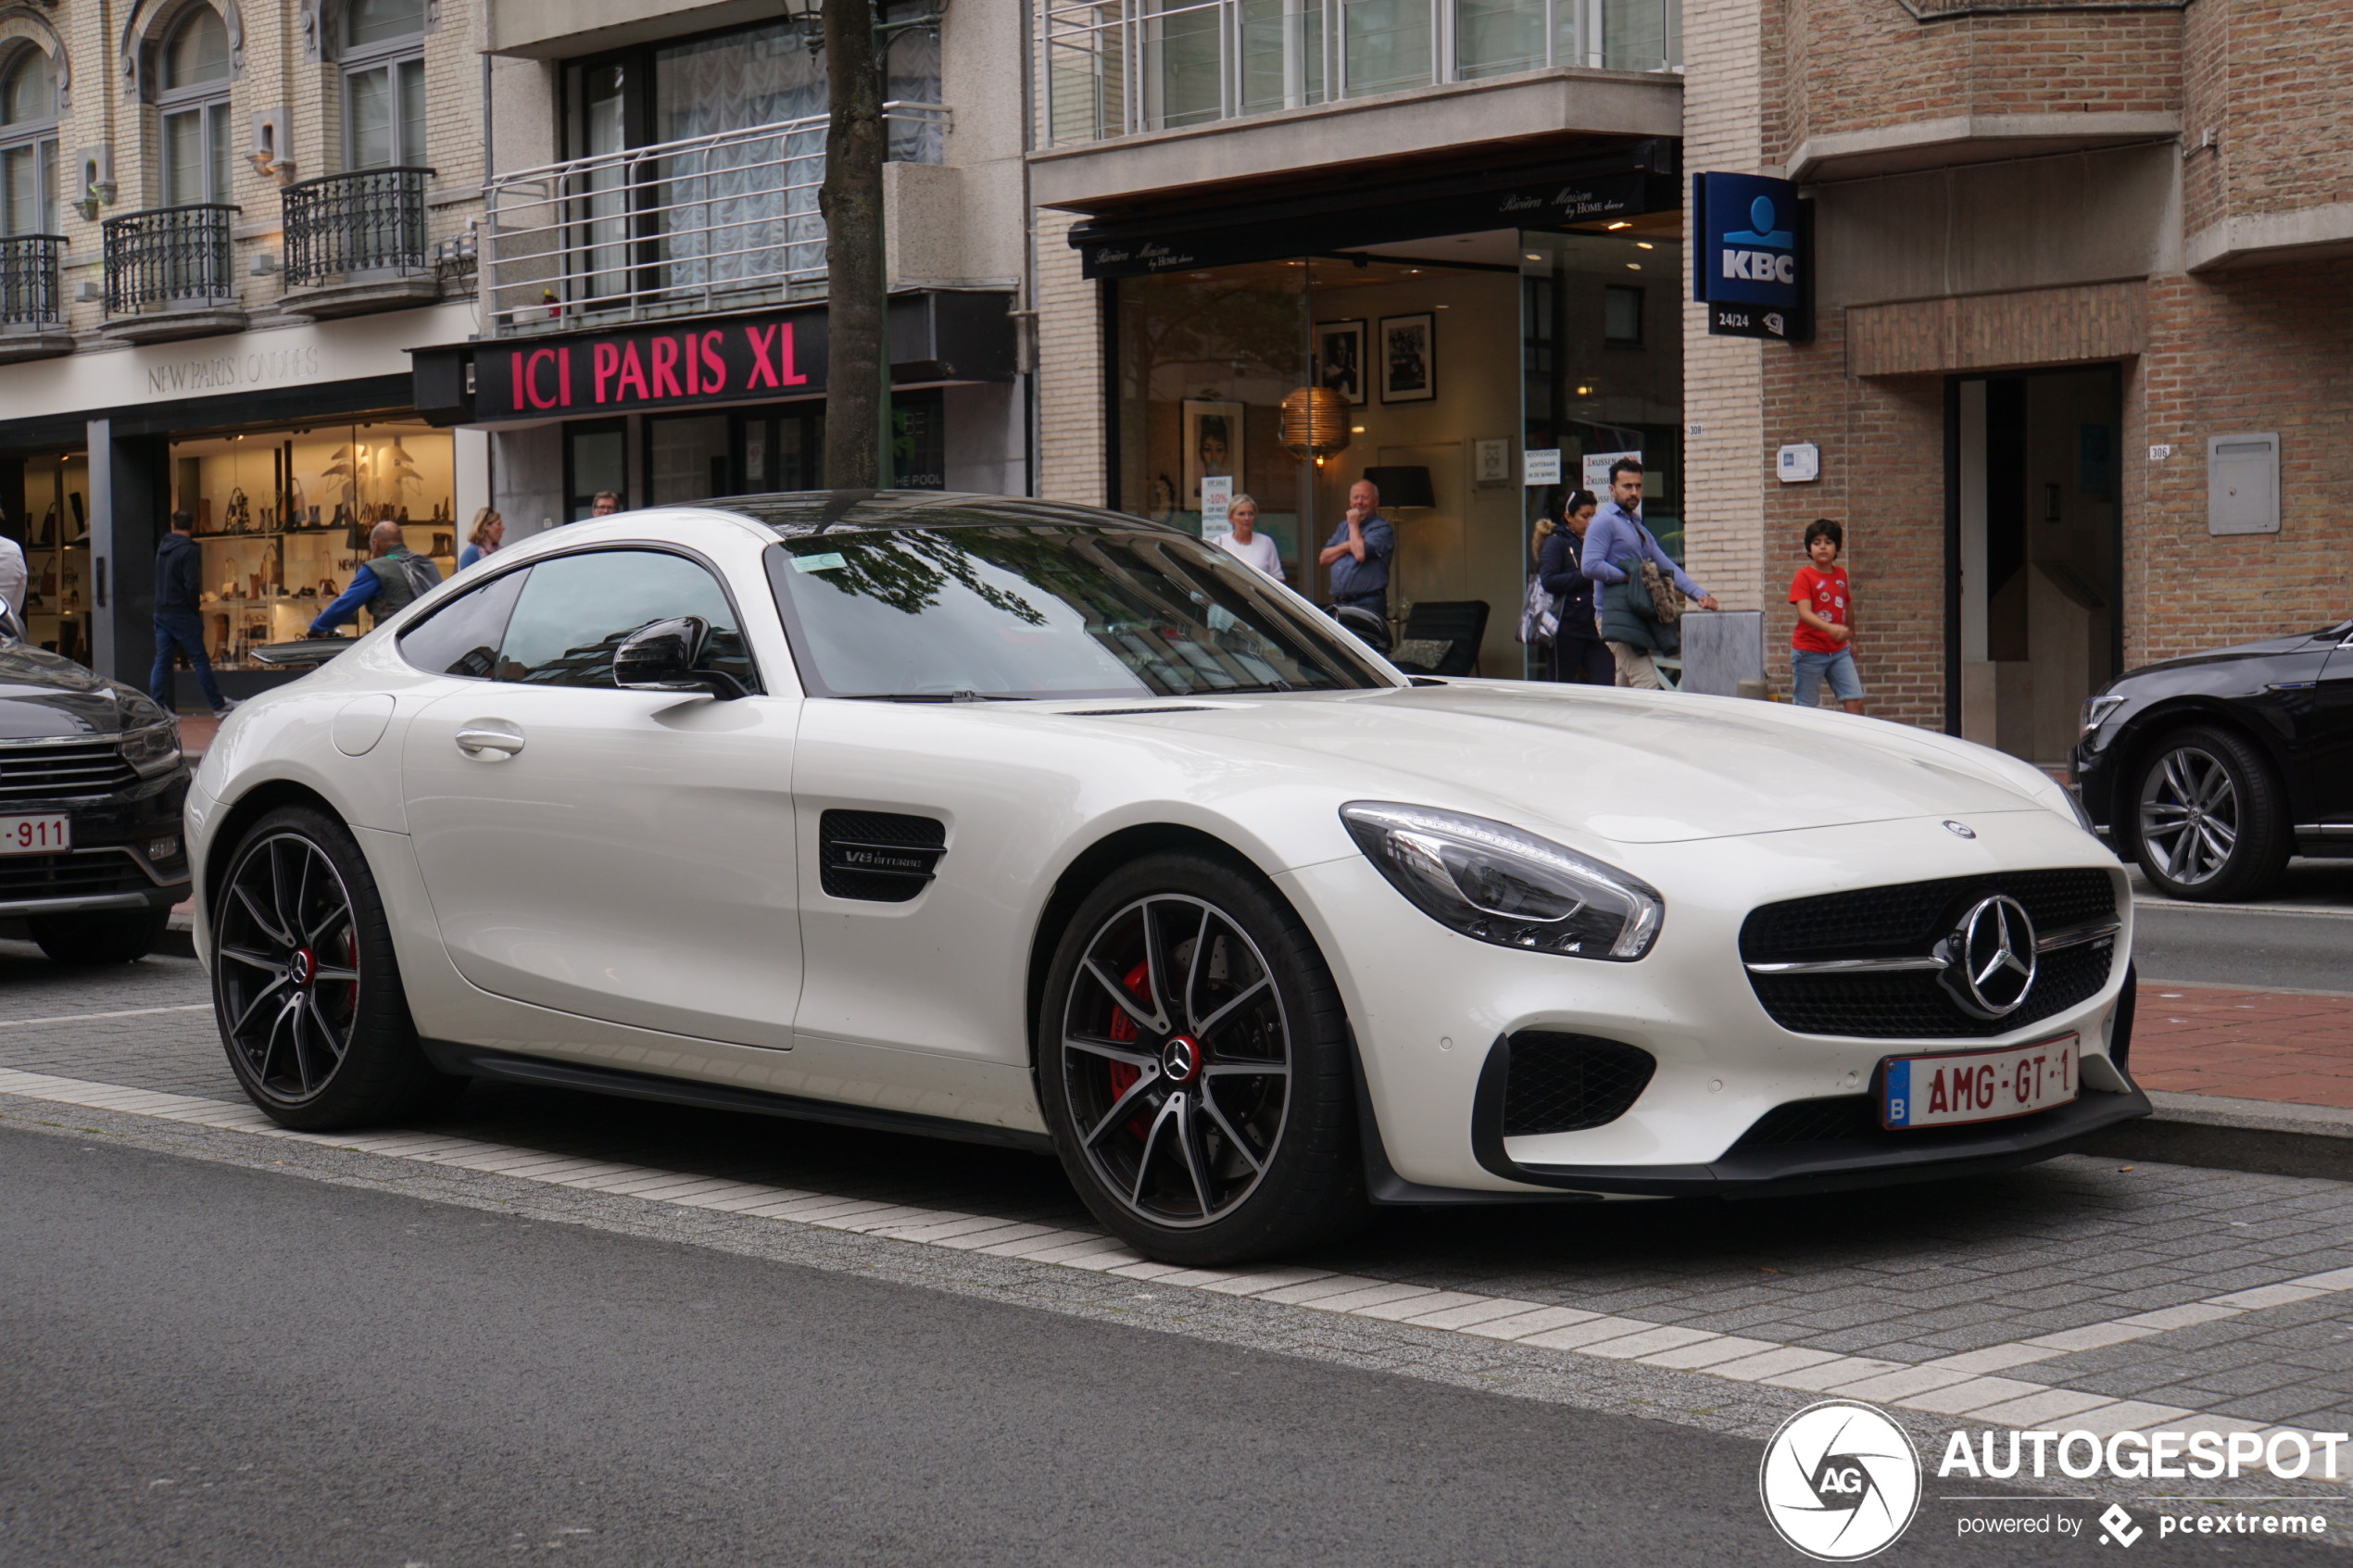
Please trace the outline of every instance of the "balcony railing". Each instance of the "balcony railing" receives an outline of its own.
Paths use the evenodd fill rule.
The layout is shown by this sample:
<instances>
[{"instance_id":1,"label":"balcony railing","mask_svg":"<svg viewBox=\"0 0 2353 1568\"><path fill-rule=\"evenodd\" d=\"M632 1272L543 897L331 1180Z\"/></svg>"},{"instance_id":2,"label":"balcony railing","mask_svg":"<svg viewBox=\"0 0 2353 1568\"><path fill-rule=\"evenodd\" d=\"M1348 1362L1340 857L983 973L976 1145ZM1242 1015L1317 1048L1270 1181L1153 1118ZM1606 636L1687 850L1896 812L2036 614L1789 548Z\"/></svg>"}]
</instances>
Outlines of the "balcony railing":
<instances>
[{"instance_id":1,"label":"balcony railing","mask_svg":"<svg viewBox=\"0 0 2353 1568\"><path fill-rule=\"evenodd\" d=\"M0 326L54 327L60 322L59 301L60 257L66 242L61 236L40 234L0 238Z\"/></svg>"},{"instance_id":2,"label":"balcony railing","mask_svg":"<svg viewBox=\"0 0 2353 1568\"><path fill-rule=\"evenodd\" d=\"M102 226L106 311L110 318L151 310L188 309L233 302L236 295L232 256L232 221L242 209L227 204L201 204L151 209L107 219Z\"/></svg>"},{"instance_id":3,"label":"balcony railing","mask_svg":"<svg viewBox=\"0 0 2353 1568\"><path fill-rule=\"evenodd\" d=\"M367 274L419 275L431 266L424 207L425 185L435 170L415 167L393 167L323 176L290 185L283 192L285 284L290 288L317 287L336 279Z\"/></svg>"},{"instance_id":4,"label":"balcony railing","mask_svg":"<svg viewBox=\"0 0 2353 1568\"><path fill-rule=\"evenodd\" d=\"M485 188L490 310L495 332L509 334L746 307L824 295L826 277L825 225L818 208L828 120L817 116L584 157L496 177ZM945 126L950 111L943 106L894 103L885 105L886 117L900 124Z\"/></svg>"},{"instance_id":5,"label":"balcony railing","mask_svg":"<svg viewBox=\"0 0 2353 1568\"><path fill-rule=\"evenodd\" d=\"M1050 141L1066 144L1556 67L1675 72L1682 67L1681 0L1046 0L1045 42Z\"/></svg>"}]
</instances>

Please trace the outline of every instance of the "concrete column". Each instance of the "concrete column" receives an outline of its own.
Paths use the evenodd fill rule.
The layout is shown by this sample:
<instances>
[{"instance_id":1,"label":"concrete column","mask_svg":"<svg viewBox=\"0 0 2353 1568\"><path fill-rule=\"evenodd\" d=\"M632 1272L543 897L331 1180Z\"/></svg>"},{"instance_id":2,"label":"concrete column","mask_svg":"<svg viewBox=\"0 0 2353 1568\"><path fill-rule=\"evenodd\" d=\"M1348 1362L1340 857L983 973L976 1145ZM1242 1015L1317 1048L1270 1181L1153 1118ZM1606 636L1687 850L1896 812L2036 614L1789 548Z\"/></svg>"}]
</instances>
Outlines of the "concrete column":
<instances>
[{"instance_id":1,"label":"concrete column","mask_svg":"<svg viewBox=\"0 0 2353 1568\"><path fill-rule=\"evenodd\" d=\"M109 420L93 420L87 425L91 503L92 642L89 663L98 673L143 687L152 667L155 556L164 527L169 494L167 437L115 437Z\"/></svg>"}]
</instances>

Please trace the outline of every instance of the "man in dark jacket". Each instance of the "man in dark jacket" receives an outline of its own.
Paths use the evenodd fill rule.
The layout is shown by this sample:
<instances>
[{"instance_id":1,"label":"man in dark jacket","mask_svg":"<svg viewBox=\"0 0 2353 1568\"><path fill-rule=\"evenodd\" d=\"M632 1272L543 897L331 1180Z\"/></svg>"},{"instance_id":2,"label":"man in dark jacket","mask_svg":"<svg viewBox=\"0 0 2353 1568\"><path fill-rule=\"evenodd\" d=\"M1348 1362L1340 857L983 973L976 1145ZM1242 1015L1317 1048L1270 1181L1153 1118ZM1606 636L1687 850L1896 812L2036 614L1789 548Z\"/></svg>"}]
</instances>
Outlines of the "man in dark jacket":
<instances>
[{"instance_id":1,"label":"man in dark jacket","mask_svg":"<svg viewBox=\"0 0 2353 1568\"><path fill-rule=\"evenodd\" d=\"M346 621L354 620L362 606L370 608L373 623L380 624L406 607L439 579L437 569L428 559L407 550L401 524L391 520L375 523L369 535L371 560L360 566L348 587L316 617L308 631L312 637L331 636Z\"/></svg>"},{"instance_id":2,"label":"man in dark jacket","mask_svg":"<svg viewBox=\"0 0 2353 1568\"><path fill-rule=\"evenodd\" d=\"M191 536L193 520L190 513L182 509L170 514L170 530L158 549L156 567L156 658L150 683L150 695L169 712L174 712L174 659L178 651L185 650L203 695L216 716L224 715L235 705L220 692L204 646L201 607L202 575L200 551Z\"/></svg>"}]
</instances>

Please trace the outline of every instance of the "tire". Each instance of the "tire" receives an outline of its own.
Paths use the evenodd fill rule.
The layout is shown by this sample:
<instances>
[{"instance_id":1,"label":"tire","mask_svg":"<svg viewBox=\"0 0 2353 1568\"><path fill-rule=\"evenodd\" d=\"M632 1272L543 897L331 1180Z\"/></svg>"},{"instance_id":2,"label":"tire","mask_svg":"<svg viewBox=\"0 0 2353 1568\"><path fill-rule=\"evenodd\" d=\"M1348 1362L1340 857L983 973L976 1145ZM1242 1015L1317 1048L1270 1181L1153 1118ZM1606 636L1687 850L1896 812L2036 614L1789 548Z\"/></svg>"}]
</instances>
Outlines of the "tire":
<instances>
[{"instance_id":1,"label":"tire","mask_svg":"<svg viewBox=\"0 0 2353 1568\"><path fill-rule=\"evenodd\" d=\"M113 965L136 961L149 955L169 927L169 908L117 913L61 914L36 918L26 922L32 939L54 962L70 965Z\"/></svg>"},{"instance_id":2,"label":"tire","mask_svg":"<svg viewBox=\"0 0 2353 1568\"><path fill-rule=\"evenodd\" d=\"M258 820L238 841L213 902L211 963L216 1015L231 1066L248 1097L270 1118L287 1127L318 1132L402 1120L448 1102L467 1082L434 1072L422 1053L407 1007L381 897L357 843L341 822L314 807L278 808Z\"/></svg>"},{"instance_id":3,"label":"tire","mask_svg":"<svg viewBox=\"0 0 2353 1568\"><path fill-rule=\"evenodd\" d=\"M2284 868L2294 844L2284 794L2267 761L2251 743L2226 730L2194 727L2166 733L2142 758L2123 804L2132 815L2134 855L2150 883L2171 898L2228 903L2259 896L2270 887Z\"/></svg>"},{"instance_id":4,"label":"tire","mask_svg":"<svg viewBox=\"0 0 2353 1568\"><path fill-rule=\"evenodd\" d=\"M1327 967L1298 916L1254 873L1199 853L1158 853L1119 869L1082 901L1060 940L1049 974L1037 1040L1041 1098L1064 1170L1093 1214L1125 1241L1154 1259L1188 1265L1231 1264L1295 1251L1346 1235L1367 1217L1346 1018Z\"/></svg>"}]
</instances>

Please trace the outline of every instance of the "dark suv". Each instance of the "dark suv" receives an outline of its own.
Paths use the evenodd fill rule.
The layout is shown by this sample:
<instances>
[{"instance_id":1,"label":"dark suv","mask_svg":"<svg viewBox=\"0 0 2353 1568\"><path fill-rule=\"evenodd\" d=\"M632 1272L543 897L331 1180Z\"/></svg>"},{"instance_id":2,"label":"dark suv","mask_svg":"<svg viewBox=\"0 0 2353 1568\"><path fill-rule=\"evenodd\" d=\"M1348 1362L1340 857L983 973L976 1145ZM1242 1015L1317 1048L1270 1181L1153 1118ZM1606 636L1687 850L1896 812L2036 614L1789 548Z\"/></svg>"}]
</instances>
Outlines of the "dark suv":
<instances>
[{"instance_id":1,"label":"dark suv","mask_svg":"<svg viewBox=\"0 0 2353 1568\"><path fill-rule=\"evenodd\" d=\"M0 612L0 920L20 920L49 958L67 964L135 961L154 948L167 928L170 909L190 895L189 870L181 820L190 773L181 756L176 721L147 696L26 641L13 617Z\"/></svg>"}]
</instances>

